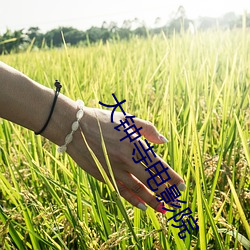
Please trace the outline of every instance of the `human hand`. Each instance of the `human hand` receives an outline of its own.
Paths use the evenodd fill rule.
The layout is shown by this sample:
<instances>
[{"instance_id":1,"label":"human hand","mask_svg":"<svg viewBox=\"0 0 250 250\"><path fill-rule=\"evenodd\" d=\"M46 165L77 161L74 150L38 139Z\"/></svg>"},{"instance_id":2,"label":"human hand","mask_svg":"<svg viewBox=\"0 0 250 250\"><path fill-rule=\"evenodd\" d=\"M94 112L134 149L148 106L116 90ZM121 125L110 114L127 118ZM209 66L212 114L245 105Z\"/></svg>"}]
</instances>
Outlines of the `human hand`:
<instances>
[{"instance_id":1,"label":"human hand","mask_svg":"<svg viewBox=\"0 0 250 250\"><path fill-rule=\"evenodd\" d=\"M136 163L132 160L133 154L134 142L141 142L145 149L147 147L146 143L140 138L131 143L128 137L122 141L119 140L125 136L124 132L115 130L114 127L120 125L120 120L124 120L124 115L119 112L114 112L114 123L110 122L111 112L109 111L91 108L84 108L85 113L80 123L81 129L86 139L88 144L95 154L105 170L108 176L110 177L102 147L100 132L97 120L98 119L100 124L104 140L108 155L120 194L129 202L133 205L143 210L147 210L145 204L147 204L157 211L164 213L167 212L162 209L162 203L157 201L155 195L151 192L147 181L150 177L150 174L141 163ZM74 140L68 147L67 151L69 154L79 166L100 181L104 181L82 137L81 131L79 129L74 135ZM134 123L137 128L142 127L140 133L151 142L159 144L164 142L164 137L159 134L155 127L151 123L134 117ZM165 168L170 167L167 171L171 179L167 182L172 185L175 184L181 192L186 188L183 179L159 156L154 157L153 152L147 151L153 162L148 165L152 165L160 160ZM158 187L154 182L150 185L154 190L159 189L154 193L159 194L167 187L166 182ZM167 173L161 174L162 178L167 179ZM157 183L162 182L158 176ZM138 154L135 158L140 159ZM142 146L138 147L143 151Z\"/></svg>"},{"instance_id":2,"label":"human hand","mask_svg":"<svg viewBox=\"0 0 250 250\"><path fill-rule=\"evenodd\" d=\"M120 124L120 120L124 119L123 113L114 113L114 123L111 123L111 112L98 109L88 108L84 108L85 113L79 124L87 140L88 144L95 153L108 175L107 167L101 144L100 132L97 120L99 120L108 154L116 181L121 195L133 205L145 210L144 203L159 211L163 212L162 205L151 192L147 181L150 177L150 172L146 171L142 163L137 164L132 160L133 144L127 139L121 142L120 139L124 136L124 132L115 130L114 127ZM4 118L36 132L41 130L46 120L51 109L51 103L55 94L53 90L37 83L20 72L0 62L0 116ZM58 97L54 111L48 125L42 135L57 145L61 145L65 142L65 137L71 128L72 122L74 121L77 110L77 104L71 99L61 94ZM76 162L80 166L89 173L96 178L103 181L102 177L82 137L81 131L78 129L74 135L74 140L67 146L67 151ZM140 133L151 142L156 143L163 143L156 129L151 123L135 118L134 121L137 128L142 127ZM159 156L154 157L153 153L149 151L149 156L153 158L151 165L160 160L165 167L169 167L166 174L160 176L166 180L168 173L171 178L169 181L170 185L176 184L179 190L184 190L185 186L183 179L164 162ZM167 187L165 183L158 187L154 182L152 188L157 189L156 194L160 194ZM136 142L141 142L143 147L148 148L142 139L137 139ZM136 155L139 161L139 155Z\"/></svg>"}]
</instances>

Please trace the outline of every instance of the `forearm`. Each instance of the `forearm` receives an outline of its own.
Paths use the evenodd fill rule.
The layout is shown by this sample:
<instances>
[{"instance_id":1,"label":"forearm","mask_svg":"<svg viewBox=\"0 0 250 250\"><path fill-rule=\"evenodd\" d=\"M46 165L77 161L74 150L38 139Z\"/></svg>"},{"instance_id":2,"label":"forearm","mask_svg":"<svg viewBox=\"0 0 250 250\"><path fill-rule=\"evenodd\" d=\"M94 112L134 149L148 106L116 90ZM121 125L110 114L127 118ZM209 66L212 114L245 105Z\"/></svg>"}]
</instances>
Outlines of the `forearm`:
<instances>
[{"instance_id":1,"label":"forearm","mask_svg":"<svg viewBox=\"0 0 250 250\"><path fill-rule=\"evenodd\" d=\"M34 131L38 131L42 128L48 117L54 97L54 90L37 83L18 71L1 62L0 63L0 117L8 120ZM63 144L65 136L71 129L71 122L75 119L76 105L72 100L61 94L60 93L53 114L49 123L42 135L51 141L59 145Z\"/></svg>"}]
</instances>

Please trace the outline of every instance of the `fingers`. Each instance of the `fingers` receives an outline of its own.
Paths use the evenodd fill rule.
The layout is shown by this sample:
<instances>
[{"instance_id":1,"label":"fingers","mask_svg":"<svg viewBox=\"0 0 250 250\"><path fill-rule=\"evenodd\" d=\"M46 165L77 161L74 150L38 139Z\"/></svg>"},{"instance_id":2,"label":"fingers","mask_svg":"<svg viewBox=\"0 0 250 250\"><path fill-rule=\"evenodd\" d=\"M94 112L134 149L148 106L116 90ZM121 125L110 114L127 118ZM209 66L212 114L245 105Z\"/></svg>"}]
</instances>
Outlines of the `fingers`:
<instances>
[{"instance_id":1,"label":"fingers","mask_svg":"<svg viewBox=\"0 0 250 250\"><path fill-rule=\"evenodd\" d=\"M169 206L176 199L181 195L179 191L184 191L186 188L184 181L180 175L175 172L172 168L157 155L156 156L151 164L144 167L141 163L135 164L133 168L129 170L135 177L131 178L124 176L125 180L123 181L126 186L130 188L135 194L143 199L146 203L157 211L164 214L166 211L163 204L157 201L155 196L148 190L150 190L154 192L161 197L162 192L166 193L169 189L168 190L167 184L168 182L171 186L175 185L175 189L177 187L178 192L179 196L173 198L171 203L168 204ZM127 164L131 166L133 161ZM133 181L132 183L132 179L138 180L137 182ZM142 183L143 184L138 184L138 181ZM129 179L126 182L126 178ZM130 194L130 200L132 195Z\"/></svg>"},{"instance_id":2,"label":"fingers","mask_svg":"<svg viewBox=\"0 0 250 250\"><path fill-rule=\"evenodd\" d=\"M140 182L136 177L130 174L125 172L117 183L120 193L124 198L134 206L138 207L139 208L144 211L148 208L147 207L146 204L147 204L156 210L161 203L157 201L155 196L149 191L147 187Z\"/></svg>"},{"instance_id":3,"label":"fingers","mask_svg":"<svg viewBox=\"0 0 250 250\"><path fill-rule=\"evenodd\" d=\"M184 191L186 188L184 181L179 174L178 174L167 164L163 161L160 162L162 163L157 162L156 161L154 165L151 169L152 164L149 168L150 169L145 168L140 164L131 171L132 174L136 177L146 186L151 190L156 193L159 194L164 191L167 186L167 182L168 183L172 186L172 185L176 185L176 186L180 191Z\"/></svg>"},{"instance_id":4,"label":"fingers","mask_svg":"<svg viewBox=\"0 0 250 250\"><path fill-rule=\"evenodd\" d=\"M161 202L157 201L156 196L150 192L148 188L134 176L133 175L126 172L125 172L117 183L118 188L121 195L123 197L130 203L143 211L147 210L147 204L155 210L160 213L165 214L167 210L166 209L164 204L161 200ZM168 206L170 206L175 209L176 207L176 202L177 204L179 203L175 201L173 202L168 203Z\"/></svg>"},{"instance_id":5,"label":"fingers","mask_svg":"<svg viewBox=\"0 0 250 250\"><path fill-rule=\"evenodd\" d=\"M140 131L141 135L142 135L151 142L159 144L168 142L168 140L162 135L158 132L156 128L151 122L143 120L138 118L134 118L134 122L137 128L142 127L142 128Z\"/></svg>"},{"instance_id":6,"label":"fingers","mask_svg":"<svg viewBox=\"0 0 250 250\"><path fill-rule=\"evenodd\" d=\"M136 153L136 160L134 157L128 160L127 164L134 167L129 171L138 178L147 186L152 190L149 186L154 187L153 190L154 192L157 188L157 185L161 183L165 180L172 185L176 185L180 191L184 191L186 187L183 180L181 176L177 173L158 155L152 150L148 147L144 141L140 140L137 144L137 151L140 152L140 156ZM146 167L146 168L141 165L143 164L137 163L142 159ZM150 178L151 180L145 182L145 180ZM142 176L144 179L142 180Z\"/></svg>"}]
</instances>

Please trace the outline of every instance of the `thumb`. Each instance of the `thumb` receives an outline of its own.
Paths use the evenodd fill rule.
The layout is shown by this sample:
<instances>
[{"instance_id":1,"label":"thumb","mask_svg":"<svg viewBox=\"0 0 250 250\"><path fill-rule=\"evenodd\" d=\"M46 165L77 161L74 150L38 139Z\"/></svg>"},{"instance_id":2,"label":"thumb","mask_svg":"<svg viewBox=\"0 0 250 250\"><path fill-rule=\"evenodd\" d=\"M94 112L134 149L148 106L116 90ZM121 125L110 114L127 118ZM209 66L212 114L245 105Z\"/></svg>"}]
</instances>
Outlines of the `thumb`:
<instances>
[{"instance_id":1,"label":"thumb","mask_svg":"<svg viewBox=\"0 0 250 250\"><path fill-rule=\"evenodd\" d=\"M142 127L142 128L140 131L141 135L142 135L151 142L154 143L158 144L167 143L168 141L165 137L158 132L156 128L151 122L143 120L138 118L134 118L134 122L137 128Z\"/></svg>"}]
</instances>

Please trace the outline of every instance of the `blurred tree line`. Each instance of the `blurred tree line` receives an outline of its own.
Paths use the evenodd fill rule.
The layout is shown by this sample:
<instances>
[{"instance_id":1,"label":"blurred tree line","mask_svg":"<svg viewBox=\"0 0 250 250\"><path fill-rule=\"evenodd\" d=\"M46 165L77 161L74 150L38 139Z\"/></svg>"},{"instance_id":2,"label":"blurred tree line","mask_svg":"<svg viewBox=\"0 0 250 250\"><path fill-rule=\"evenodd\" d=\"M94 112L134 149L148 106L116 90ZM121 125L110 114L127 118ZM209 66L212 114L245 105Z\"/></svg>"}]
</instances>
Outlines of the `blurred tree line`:
<instances>
[{"instance_id":1,"label":"blurred tree line","mask_svg":"<svg viewBox=\"0 0 250 250\"><path fill-rule=\"evenodd\" d=\"M134 36L141 37L163 33L167 36L171 36L173 32L178 33L184 31L188 31L194 34L197 30L201 31L213 28L230 29L238 28L242 27L242 16L237 16L234 12L230 12L218 19L207 17L201 17L195 21L187 18L184 7L180 6L174 16L167 22L163 26L161 18L156 18L154 28L147 29L145 23L136 18L133 20L125 20L120 28L117 23L113 22L108 23L104 21L101 27L92 27L85 31L81 31L72 27L60 27L49 31L43 34L38 27L31 27L26 31L23 29L12 32L9 28L4 34L0 35L0 54L27 50L29 48L35 49L59 47L63 46L62 33L68 46L83 46L102 41L104 44L108 41L117 40L129 39ZM250 27L250 14L245 13L244 19L246 27Z\"/></svg>"}]
</instances>

